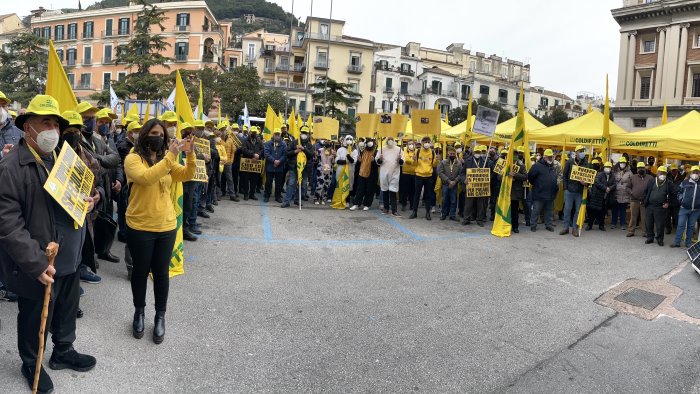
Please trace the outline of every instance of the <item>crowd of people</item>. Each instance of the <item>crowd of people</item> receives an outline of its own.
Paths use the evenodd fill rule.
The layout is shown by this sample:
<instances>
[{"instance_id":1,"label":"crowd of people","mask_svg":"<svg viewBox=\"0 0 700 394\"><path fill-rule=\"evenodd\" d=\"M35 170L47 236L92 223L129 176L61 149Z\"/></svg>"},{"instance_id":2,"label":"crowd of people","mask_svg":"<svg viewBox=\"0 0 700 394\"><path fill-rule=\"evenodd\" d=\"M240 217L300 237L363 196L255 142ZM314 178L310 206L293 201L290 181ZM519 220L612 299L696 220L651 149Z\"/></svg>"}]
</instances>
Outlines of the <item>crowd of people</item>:
<instances>
[{"instance_id":1,"label":"crowd of people","mask_svg":"<svg viewBox=\"0 0 700 394\"><path fill-rule=\"evenodd\" d=\"M115 239L124 245L126 273L131 284L134 309L132 332L136 339L144 336L147 278L152 274L155 300L153 342L163 343L169 286L169 266L177 233L178 221L170 186L183 182L182 231L184 241L195 242L203 231L200 220L209 219L225 196L234 202L262 199L265 205L272 199L282 208L303 204L324 205L331 203L347 169L350 193L340 204L351 211L373 210L375 198L382 214L398 217L408 210L408 219L432 220L432 214L439 213L439 219L484 227L495 218L503 175L511 178L511 232L518 234L522 221L534 233L540 224L553 233L556 220L560 221L560 235L581 236L578 213L587 193L586 230L623 230L631 238L640 230L647 244L664 245L664 236L676 232L670 247L690 246L700 214L699 166L657 165L651 157L642 162L623 154L614 163L593 154L590 149L578 145L571 153L540 149L527 158L523 147L516 148L510 172L499 174L499 159L508 159L506 148L446 141L436 142L429 137L417 139L339 137L333 141L314 137L306 124L293 135L285 125L264 136L259 127L200 120L181 123L171 110L144 122L138 116L119 118L109 109L81 102L75 111L60 112L54 97L37 95L19 115L9 110L10 100L0 92L0 186L0 298L18 303L18 347L22 365L21 370L30 385L37 367L38 332L45 284L54 284L48 320L54 346L49 368L88 371L96 365L95 358L74 350L76 319L84 316L78 302L84 293L81 283L100 284L99 261L121 262L112 252ZM88 215L84 225L75 222L42 188L65 142L75 151L94 175L94 185L87 199ZM487 192L474 197L468 193L473 168L489 173ZM571 178L575 165L596 170L595 181L590 184ZM44 251L51 240L61 244L54 266L50 266ZM41 367L38 392L50 392L54 386L47 372ZM299 178L297 172L300 152L308 158ZM198 163L204 163L207 179L196 179ZM260 166L242 166L243 160Z\"/></svg>"}]
</instances>

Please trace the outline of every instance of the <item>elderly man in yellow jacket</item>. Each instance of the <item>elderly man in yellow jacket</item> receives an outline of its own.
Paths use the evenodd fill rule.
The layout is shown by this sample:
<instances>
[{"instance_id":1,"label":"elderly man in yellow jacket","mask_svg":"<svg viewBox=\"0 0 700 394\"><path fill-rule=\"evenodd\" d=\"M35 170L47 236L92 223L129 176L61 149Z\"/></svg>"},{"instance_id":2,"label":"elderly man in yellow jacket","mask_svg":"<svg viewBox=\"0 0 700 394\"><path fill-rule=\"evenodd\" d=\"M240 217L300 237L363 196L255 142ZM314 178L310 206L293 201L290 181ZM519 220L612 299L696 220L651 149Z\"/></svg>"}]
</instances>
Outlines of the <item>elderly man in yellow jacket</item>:
<instances>
[{"instance_id":1,"label":"elderly man in yellow jacket","mask_svg":"<svg viewBox=\"0 0 700 394\"><path fill-rule=\"evenodd\" d=\"M432 195L434 186L433 181L433 172L438 163L438 159L436 154L432 147L430 137L424 137L421 141L421 148L417 149L414 157L415 167L415 184L413 200L413 212L408 219L413 219L417 218L418 204L422 192L426 212L425 216L426 220L431 220L430 209L431 211Z\"/></svg>"}]
</instances>

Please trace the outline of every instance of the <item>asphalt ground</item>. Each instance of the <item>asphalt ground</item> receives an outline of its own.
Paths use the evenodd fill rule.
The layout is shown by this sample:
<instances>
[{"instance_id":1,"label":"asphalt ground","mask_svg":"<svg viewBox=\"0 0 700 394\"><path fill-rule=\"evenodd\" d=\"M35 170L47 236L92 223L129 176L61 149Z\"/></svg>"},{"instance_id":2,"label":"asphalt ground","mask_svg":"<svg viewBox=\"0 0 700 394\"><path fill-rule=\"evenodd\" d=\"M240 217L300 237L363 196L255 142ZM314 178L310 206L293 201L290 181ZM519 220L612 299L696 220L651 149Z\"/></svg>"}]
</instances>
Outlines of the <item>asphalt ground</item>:
<instances>
[{"instance_id":1,"label":"asphalt ground","mask_svg":"<svg viewBox=\"0 0 700 394\"><path fill-rule=\"evenodd\" d=\"M455 222L423 219L391 218L374 209L367 212L338 211L306 203L302 211L253 201L237 203L221 200L212 219L202 219L205 234L196 242L186 244L186 273L171 280L165 343L156 346L150 338L154 315L152 292L148 296L146 336L138 341L129 332L133 308L124 263L100 262L101 285L82 284L87 293L80 301L86 316L78 321L76 350L96 356L98 363L92 372L50 371L58 393L389 392L641 393L652 392L700 392L700 353L698 325L663 316L649 322L594 303L599 296L629 278L654 280L678 267L687 258L683 249L645 245L641 236L626 239L624 230L586 231L580 239L545 231L542 225L534 234L522 224L521 233L502 240L489 234L490 227L462 226ZM0 393L29 392L22 377L16 347L16 304L1 302L0 307ZM684 291L673 305L690 316L700 317L700 278L688 264L669 280ZM113 253L123 257L123 243L114 242Z\"/></svg>"}]
</instances>

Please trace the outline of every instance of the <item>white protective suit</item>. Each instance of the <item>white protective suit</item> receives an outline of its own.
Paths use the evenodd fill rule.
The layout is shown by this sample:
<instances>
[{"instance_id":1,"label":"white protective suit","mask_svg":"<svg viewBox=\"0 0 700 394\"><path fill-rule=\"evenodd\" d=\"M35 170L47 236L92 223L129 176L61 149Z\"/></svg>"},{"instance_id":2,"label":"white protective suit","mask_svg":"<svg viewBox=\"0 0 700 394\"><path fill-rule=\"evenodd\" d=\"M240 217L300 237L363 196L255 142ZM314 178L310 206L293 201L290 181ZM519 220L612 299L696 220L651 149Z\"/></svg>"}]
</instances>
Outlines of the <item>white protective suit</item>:
<instances>
[{"instance_id":1,"label":"white protective suit","mask_svg":"<svg viewBox=\"0 0 700 394\"><path fill-rule=\"evenodd\" d=\"M378 162L379 157L382 156L382 164L379 165L379 177L381 190L384 191L399 192L400 168L399 159L402 163L404 159L404 153L402 149L396 145L391 148L385 145L382 149L377 151L375 158Z\"/></svg>"}]
</instances>

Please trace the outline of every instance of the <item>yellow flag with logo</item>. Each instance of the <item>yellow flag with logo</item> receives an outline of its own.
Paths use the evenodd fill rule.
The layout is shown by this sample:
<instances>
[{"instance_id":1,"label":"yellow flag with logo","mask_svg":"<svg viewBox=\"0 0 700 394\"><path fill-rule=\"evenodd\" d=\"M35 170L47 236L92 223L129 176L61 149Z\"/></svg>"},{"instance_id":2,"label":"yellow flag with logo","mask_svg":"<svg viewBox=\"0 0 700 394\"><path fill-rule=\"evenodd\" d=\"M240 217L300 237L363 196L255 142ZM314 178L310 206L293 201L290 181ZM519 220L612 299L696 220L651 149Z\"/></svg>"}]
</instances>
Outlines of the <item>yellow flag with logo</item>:
<instances>
[{"instance_id":1,"label":"yellow flag with logo","mask_svg":"<svg viewBox=\"0 0 700 394\"><path fill-rule=\"evenodd\" d=\"M501 182L501 187L496 206L496 215L491 233L496 236L501 237L510 237L512 228L511 215L511 199L512 177L508 176L503 176ZM524 97L523 86L521 82L520 94L518 104L518 111L515 129L511 137L503 173L510 174L512 167L515 148L523 145L525 137Z\"/></svg>"},{"instance_id":2,"label":"yellow flag with logo","mask_svg":"<svg viewBox=\"0 0 700 394\"><path fill-rule=\"evenodd\" d=\"M45 94L53 97L58 102L60 112L73 111L77 108L78 103L67 76L62 65L62 63L55 50L52 40L49 40L48 67Z\"/></svg>"},{"instance_id":3,"label":"yellow flag with logo","mask_svg":"<svg viewBox=\"0 0 700 394\"><path fill-rule=\"evenodd\" d=\"M581 234L583 226L585 221L587 206L588 189L588 185L584 185L584 188L580 208L578 213L577 224L577 228L573 229L573 231L579 231L579 235Z\"/></svg>"},{"instance_id":4,"label":"yellow flag with logo","mask_svg":"<svg viewBox=\"0 0 700 394\"><path fill-rule=\"evenodd\" d=\"M144 114L143 119L143 123L147 122L150 118L150 105L151 107L150 98L147 102L147 105Z\"/></svg>"},{"instance_id":5,"label":"yellow flag with logo","mask_svg":"<svg viewBox=\"0 0 700 394\"><path fill-rule=\"evenodd\" d=\"M297 171L298 185L302 185L302 178L304 169L307 163L307 158L305 153L300 151L297 155L297 162L296 168L297 166Z\"/></svg>"},{"instance_id":6,"label":"yellow flag with logo","mask_svg":"<svg viewBox=\"0 0 700 394\"><path fill-rule=\"evenodd\" d=\"M335 190L333 195L331 207L335 209L346 209L346 200L349 195L350 191L350 187L349 164L344 164L338 180L338 185Z\"/></svg>"},{"instance_id":7,"label":"yellow flag with logo","mask_svg":"<svg viewBox=\"0 0 700 394\"><path fill-rule=\"evenodd\" d=\"M302 126L297 124L296 116L294 112L294 111L293 107L292 109L287 122L288 124L288 130L289 134L293 136L297 141L300 137L300 127Z\"/></svg>"}]
</instances>

